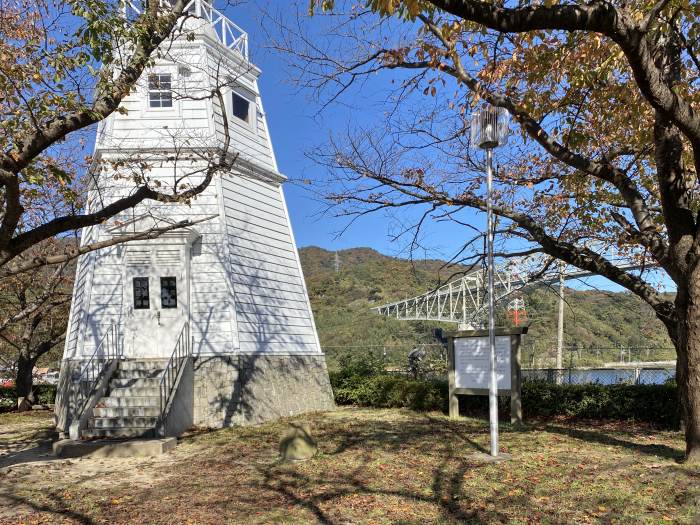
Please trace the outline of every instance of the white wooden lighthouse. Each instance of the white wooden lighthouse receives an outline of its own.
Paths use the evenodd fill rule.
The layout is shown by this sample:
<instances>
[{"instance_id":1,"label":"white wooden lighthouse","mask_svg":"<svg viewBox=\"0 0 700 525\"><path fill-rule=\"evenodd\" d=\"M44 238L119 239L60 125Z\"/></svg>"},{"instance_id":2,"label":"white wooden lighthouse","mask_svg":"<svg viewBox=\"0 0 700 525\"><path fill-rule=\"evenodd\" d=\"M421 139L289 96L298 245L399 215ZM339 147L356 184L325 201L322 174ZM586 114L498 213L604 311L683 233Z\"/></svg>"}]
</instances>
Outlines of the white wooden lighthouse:
<instances>
[{"instance_id":1,"label":"white wooden lighthouse","mask_svg":"<svg viewBox=\"0 0 700 525\"><path fill-rule=\"evenodd\" d=\"M146 231L187 220L192 225L172 230L156 238L132 241L83 255L78 263L56 409L59 431L76 438L176 434L191 425L220 426L248 423L333 407L332 394L312 315L282 189L285 177L278 171L257 81L261 71L248 61L248 35L204 0L192 0L178 32L122 104L126 111L112 115L99 127L95 149L94 183L89 192L88 207L100 206L127 194L144 181L165 192L198 184L222 155L235 160L230 171L216 174L207 189L189 203L146 202L101 225L82 231L82 244Z\"/></svg>"}]
</instances>

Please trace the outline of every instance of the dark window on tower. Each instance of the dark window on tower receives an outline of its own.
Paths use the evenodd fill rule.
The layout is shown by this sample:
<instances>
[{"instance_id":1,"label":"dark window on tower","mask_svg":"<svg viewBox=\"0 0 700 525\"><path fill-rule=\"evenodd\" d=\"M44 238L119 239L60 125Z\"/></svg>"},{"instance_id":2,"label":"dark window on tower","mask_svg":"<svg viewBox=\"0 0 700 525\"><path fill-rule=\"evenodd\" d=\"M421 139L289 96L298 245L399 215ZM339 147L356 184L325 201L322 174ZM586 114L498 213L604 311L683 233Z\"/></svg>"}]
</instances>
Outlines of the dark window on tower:
<instances>
[{"instance_id":1,"label":"dark window on tower","mask_svg":"<svg viewBox=\"0 0 700 525\"><path fill-rule=\"evenodd\" d=\"M134 309L150 309L149 294L149 281L148 277L135 277L133 280Z\"/></svg>"},{"instance_id":2,"label":"dark window on tower","mask_svg":"<svg viewBox=\"0 0 700 525\"><path fill-rule=\"evenodd\" d=\"M246 122L250 121L249 120L249 113L250 101L237 93L234 92L232 95L232 99L233 115L238 118Z\"/></svg>"},{"instance_id":3,"label":"dark window on tower","mask_svg":"<svg viewBox=\"0 0 700 525\"><path fill-rule=\"evenodd\" d=\"M177 308L177 298L176 277L160 277L161 285L161 308Z\"/></svg>"},{"instance_id":4,"label":"dark window on tower","mask_svg":"<svg viewBox=\"0 0 700 525\"><path fill-rule=\"evenodd\" d=\"M171 74L152 74L148 76L149 92L149 106L152 108L170 108L173 106L172 91L172 78Z\"/></svg>"}]
</instances>

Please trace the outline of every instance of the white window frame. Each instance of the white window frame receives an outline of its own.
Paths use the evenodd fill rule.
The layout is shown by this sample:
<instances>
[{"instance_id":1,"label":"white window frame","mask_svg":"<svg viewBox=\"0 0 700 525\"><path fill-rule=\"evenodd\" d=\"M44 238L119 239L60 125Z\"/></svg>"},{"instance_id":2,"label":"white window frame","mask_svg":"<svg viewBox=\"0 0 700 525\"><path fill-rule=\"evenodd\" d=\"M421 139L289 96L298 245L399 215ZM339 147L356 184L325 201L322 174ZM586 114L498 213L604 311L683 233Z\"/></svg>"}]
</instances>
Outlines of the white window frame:
<instances>
[{"instance_id":1,"label":"white window frame","mask_svg":"<svg viewBox=\"0 0 700 525\"><path fill-rule=\"evenodd\" d=\"M173 89L172 89L174 81L171 73L158 73L150 72L147 79L148 85L148 101L149 109L172 109L175 103ZM166 88L160 85L155 87L151 86L151 77L158 77L158 83L162 82L165 83L164 77L169 77L167 81L170 87ZM163 105L165 99L164 94L170 94L170 105L167 106ZM161 105L152 105L155 100L155 95L157 95Z\"/></svg>"},{"instance_id":2,"label":"white window frame","mask_svg":"<svg viewBox=\"0 0 700 525\"><path fill-rule=\"evenodd\" d=\"M225 109L229 126L230 127L232 122L234 122L241 126L246 127L256 132L257 127L257 115L258 111L257 96L254 92L240 85L233 85L228 91L225 100ZM233 114L233 97L234 93L244 99L248 101L249 105L248 112L248 121L245 121L237 117Z\"/></svg>"},{"instance_id":3,"label":"white window frame","mask_svg":"<svg viewBox=\"0 0 700 525\"><path fill-rule=\"evenodd\" d=\"M152 68L146 71L142 78L143 78L141 89L143 102L144 116L148 117L149 115L160 114L180 115L180 101L176 97L176 93L182 91L180 85L181 81L177 66L172 66L160 66ZM171 107L150 107L150 100L149 77L152 75L162 75L167 74L171 75L171 83L172 101L173 103Z\"/></svg>"}]
</instances>

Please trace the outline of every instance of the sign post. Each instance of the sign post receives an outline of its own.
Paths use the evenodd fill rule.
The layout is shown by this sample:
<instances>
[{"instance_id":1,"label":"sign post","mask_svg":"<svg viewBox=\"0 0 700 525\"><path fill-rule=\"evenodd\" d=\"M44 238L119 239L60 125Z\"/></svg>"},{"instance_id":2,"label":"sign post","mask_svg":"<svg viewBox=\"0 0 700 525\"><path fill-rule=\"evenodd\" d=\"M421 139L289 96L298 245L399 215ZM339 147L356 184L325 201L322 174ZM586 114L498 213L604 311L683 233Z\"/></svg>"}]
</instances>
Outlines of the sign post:
<instances>
[{"instance_id":1,"label":"sign post","mask_svg":"<svg viewBox=\"0 0 700 525\"><path fill-rule=\"evenodd\" d=\"M452 419L459 416L458 395L490 395L491 372L489 330L468 330L447 333L448 347L449 414ZM522 424L522 418L520 345L522 335L527 334L527 326L507 329L495 329L495 336L497 391L498 395L511 395L511 423Z\"/></svg>"}]
</instances>

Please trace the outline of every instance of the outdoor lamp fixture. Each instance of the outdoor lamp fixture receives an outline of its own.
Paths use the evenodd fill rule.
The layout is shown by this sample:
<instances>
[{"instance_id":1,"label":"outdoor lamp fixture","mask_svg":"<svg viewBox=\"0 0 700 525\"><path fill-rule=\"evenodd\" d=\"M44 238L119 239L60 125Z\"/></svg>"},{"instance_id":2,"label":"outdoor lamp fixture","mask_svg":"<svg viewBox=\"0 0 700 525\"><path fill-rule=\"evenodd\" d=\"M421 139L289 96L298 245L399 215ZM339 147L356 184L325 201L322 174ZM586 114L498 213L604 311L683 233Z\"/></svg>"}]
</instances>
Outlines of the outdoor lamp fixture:
<instances>
[{"instance_id":1,"label":"outdoor lamp fixture","mask_svg":"<svg viewBox=\"0 0 700 525\"><path fill-rule=\"evenodd\" d=\"M494 226L492 203L493 167L493 149L506 143L509 130L508 119L508 113L503 107L485 106L480 110L474 113L471 120L471 144L486 151L487 207L487 257L488 291L488 331L490 363L489 401L490 437L490 454L494 457L499 455L498 432L498 405L497 364L495 342L494 285L494 260L493 256Z\"/></svg>"}]
</instances>

